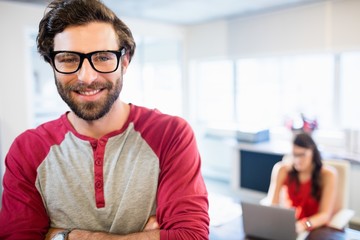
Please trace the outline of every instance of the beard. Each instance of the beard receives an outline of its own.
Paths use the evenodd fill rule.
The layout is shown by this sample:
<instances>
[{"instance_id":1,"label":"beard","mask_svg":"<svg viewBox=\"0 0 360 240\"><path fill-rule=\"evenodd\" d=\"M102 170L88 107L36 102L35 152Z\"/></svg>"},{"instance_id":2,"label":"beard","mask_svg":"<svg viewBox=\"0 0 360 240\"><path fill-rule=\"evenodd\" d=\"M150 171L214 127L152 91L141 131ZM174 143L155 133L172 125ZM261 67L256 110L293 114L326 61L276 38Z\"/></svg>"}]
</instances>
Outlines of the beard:
<instances>
[{"instance_id":1,"label":"beard","mask_svg":"<svg viewBox=\"0 0 360 240\"><path fill-rule=\"evenodd\" d=\"M63 84L55 77L55 81L57 88L58 92L61 97L69 107L78 117L83 119L87 121L93 121L101 118L107 114L110 110L114 103L118 98L122 89L123 81L123 74L116 80L115 84L109 81L104 82L94 81L90 84L87 84L82 82L78 82L74 84ZM72 92L78 92L89 91L94 90L109 91L105 98L102 98L96 101L81 102L72 96Z\"/></svg>"}]
</instances>

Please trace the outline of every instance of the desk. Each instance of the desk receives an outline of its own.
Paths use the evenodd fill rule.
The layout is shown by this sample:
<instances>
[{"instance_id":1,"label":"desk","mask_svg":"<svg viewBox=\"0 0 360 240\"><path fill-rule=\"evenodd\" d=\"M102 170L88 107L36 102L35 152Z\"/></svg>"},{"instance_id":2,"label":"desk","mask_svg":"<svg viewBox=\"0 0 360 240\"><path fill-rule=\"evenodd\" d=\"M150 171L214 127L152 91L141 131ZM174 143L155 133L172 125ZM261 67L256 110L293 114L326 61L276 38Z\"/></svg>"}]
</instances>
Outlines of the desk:
<instances>
[{"instance_id":1,"label":"desk","mask_svg":"<svg viewBox=\"0 0 360 240\"><path fill-rule=\"evenodd\" d=\"M246 237L243 231L242 218L243 217L239 217L223 225L216 227L210 226L210 240L252 240ZM348 228L344 231L340 231L329 228L320 228L314 230L308 235L307 240L360 240L360 231L353 230Z\"/></svg>"}]
</instances>

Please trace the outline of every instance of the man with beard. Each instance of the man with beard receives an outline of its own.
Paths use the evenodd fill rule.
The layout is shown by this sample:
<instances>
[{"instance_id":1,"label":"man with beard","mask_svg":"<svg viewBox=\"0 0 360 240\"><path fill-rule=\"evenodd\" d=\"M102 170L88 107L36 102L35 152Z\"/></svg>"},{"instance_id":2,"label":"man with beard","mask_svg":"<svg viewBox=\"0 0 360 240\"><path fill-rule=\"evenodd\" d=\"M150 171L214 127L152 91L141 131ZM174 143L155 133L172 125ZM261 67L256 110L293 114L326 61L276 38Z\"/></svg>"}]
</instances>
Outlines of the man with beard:
<instances>
[{"instance_id":1,"label":"man with beard","mask_svg":"<svg viewBox=\"0 0 360 240\"><path fill-rule=\"evenodd\" d=\"M6 170L3 181L4 188L0 218L0 239L68 239L73 240L90 239L208 239L209 225L207 192L200 170L200 159L193 132L185 120L121 101L119 96L122 89L123 77L134 53L135 43L130 30L113 12L97 0L55 0L48 5L49 9L39 24L39 31L37 41L39 52L53 68L56 86L61 97L68 104L72 111L66 113L56 120L45 123L34 129L26 131L15 139L6 157Z\"/></svg>"}]
</instances>

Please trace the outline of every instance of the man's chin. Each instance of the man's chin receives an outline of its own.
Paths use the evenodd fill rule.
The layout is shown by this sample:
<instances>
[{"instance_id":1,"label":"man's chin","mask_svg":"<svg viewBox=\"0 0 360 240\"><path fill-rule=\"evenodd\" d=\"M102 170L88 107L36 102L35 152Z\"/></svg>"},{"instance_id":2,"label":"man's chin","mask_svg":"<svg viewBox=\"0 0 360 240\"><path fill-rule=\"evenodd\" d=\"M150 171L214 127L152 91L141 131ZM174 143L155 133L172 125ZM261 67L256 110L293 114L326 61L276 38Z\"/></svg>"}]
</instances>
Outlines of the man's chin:
<instances>
[{"instance_id":1,"label":"man's chin","mask_svg":"<svg viewBox=\"0 0 360 240\"><path fill-rule=\"evenodd\" d=\"M87 113L82 112L74 111L75 115L80 118L86 121L93 121L98 120L105 116L107 112L93 113L85 112Z\"/></svg>"}]
</instances>

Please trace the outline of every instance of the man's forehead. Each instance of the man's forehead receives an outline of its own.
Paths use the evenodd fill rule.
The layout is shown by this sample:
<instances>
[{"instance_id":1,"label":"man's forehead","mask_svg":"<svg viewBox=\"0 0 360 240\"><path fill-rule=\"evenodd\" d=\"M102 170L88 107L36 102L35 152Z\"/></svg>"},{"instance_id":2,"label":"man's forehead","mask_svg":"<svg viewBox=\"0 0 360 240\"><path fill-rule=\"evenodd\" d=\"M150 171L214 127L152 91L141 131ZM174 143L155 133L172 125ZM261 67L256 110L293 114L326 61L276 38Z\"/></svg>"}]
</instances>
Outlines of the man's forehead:
<instances>
[{"instance_id":1,"label":"man's forehead","mask_svg":"<svg viewBox=\"0 0 360 240\"><path fill-rule=\"evenodd\" d=\"M91 50L92 51L98 50L115 49L119 47L116 33L111 24L107 23L93 22L85 25L73 26L67 27L64 31L55 35L54 40L54 50L69 50L80 51L83 49L87 51Z\"/></svg>"}]
</instances>

